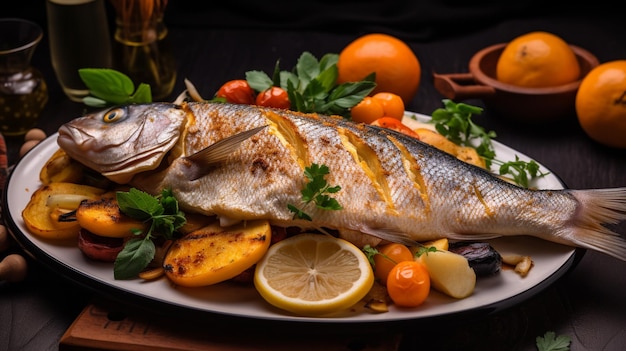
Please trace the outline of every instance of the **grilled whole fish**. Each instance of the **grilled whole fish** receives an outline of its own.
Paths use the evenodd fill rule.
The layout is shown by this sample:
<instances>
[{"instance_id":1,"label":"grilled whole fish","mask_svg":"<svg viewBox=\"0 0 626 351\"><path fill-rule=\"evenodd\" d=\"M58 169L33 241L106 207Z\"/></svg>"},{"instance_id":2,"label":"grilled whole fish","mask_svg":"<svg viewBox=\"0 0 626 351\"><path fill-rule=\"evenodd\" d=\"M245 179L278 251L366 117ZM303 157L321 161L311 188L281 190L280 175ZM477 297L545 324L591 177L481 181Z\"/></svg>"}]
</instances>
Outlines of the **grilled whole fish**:
<instances>
[{"instance_id":1,"label":"grilled whole fish","mask_svg":"<svg viewBox=\"0 0 626 351\"><path fill-rule=\"evenodd\" d=\"M483 169L467 164L416 139L394 132L333 117L242 105L191 102L182 104L158 103L117 107L75 119L59 128L58 145L71 157L116 182L131 185L153 194L170 187L183 210L217 216L225 223L242 220L269 219L273 225L336 229L345 237L371 236L385 240L406 243L446 237L457 240L482 240L501 236L528 235L563 244L596 250L626 261L626 241L604 225L626 220L626 188L579 190L529 190L503 181ZM329 185L340 185L341 190L333 195L344 209L333 211L313 207L305 209L313 221L295 219L287 204L301 205L301 191L305 185L304 169L314 163L327 166L331 172L326 176Z\"/></svg>"}]
</instances>

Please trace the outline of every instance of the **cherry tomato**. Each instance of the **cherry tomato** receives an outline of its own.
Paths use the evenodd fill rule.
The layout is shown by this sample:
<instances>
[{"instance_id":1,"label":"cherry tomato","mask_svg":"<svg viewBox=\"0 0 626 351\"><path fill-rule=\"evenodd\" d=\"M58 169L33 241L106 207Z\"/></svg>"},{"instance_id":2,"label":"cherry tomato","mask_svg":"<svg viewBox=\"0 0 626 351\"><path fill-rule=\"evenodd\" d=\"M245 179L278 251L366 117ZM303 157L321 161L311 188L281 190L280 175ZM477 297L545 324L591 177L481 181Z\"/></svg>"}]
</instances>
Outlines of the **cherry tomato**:
<instances>
[{"instance_id":1,"label":"cherry tomato","mask_svg":"<svg viewBox=\"0 0 626 351\"><path fill-rule=\"evenodd\" d=\"M378 101L368 96L363 99L363 100L353 107L351 109L351 117L354 122L364 123L368 124L384 116L384 112L382 104Z\"/></svg>"},{"instance_id":2,"label":"cherry tomato","mask_svg":"<svg viewBox=\"0 0 626 351\"><path fill-rule=\"evenodd\" d=\"M387 290L390 297L396 306L407 307L415 307L421 305L426 299L430 292L430 277L426 267L421 263L417 261L405 261L397 264L390 272L387 279Z\"/></svg>"},{"instance_id":3,"label":"cherry tomato","mask_svg":"<svg viewBox=\"0 0 626 351\"><path fill-rule=\"evenodd\" d=\"M274 86L258 94L256 98L256 105L270 107L285 109L289 109L291 106L289 99L288 94L285 90L279 87Z\"/></svg>"},{"instance_id":4,"label":"cherry tomato","mask_svg":"<svg viewBox=\"0 0 626 351\"><path fill-rule=\"evenodd\" d=\"M400 262L414 260L412 253L408 247L399 243L391 243L376 247L379 253L374 256L374 274L377 279L379 279L382 284L386 284L389 273L396 264Z\"/></svg>"},{"instance_id":5,"label":"cherry tomato","mask_svg":"<svg viewBox=\"0 0 626 351\"><path fill-rule=\"evenodd\" d=\"M237 80L232 80L225 83L221 86L216 95L218 97L225 98L229 103L242 104L255 104L255 93L246 80L239 79Z\"/></svg>"},{"instance_id":6,"label":"cherry tomato","mask_svg":"<svg viewBox=\"0 0 626 351\"><path fill-rule=\"evenodd\" d=\"M392 117L397 119L402 120L405 110L404 102L400 96L392 93L386 92L381 92L372 96L373 99L378 101L382 105L385 117Z\"/></svg>"},{"instance_id":7,"label":"cherry tomato","mask_svg":"<svg viewBox=\"0 0 626 351\"><path fill-rule=\"evenodd\" d=\"M377 126L393 130L407 135L415 138L419 138L418 134L416 133L410 128L397 119L392 117L382 117L372 122L371 124Z\"/></svg>"}]
</instances>

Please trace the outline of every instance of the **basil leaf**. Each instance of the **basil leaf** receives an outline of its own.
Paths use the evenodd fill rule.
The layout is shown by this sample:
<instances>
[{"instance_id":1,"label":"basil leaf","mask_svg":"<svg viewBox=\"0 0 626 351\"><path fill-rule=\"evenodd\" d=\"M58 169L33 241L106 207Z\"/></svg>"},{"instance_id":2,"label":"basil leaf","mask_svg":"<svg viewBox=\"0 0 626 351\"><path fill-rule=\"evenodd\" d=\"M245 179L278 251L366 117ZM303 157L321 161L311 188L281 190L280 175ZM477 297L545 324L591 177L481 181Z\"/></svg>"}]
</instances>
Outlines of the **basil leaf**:
<instances>
[{"instance_id":1,"label":"basil leaf","mask_svg":"<svg viewBox=\"0 0 626 351\"><path fill-rule=\"evenodd\" d=\"M119 104L126 102L128 98L134 91L134 85L131 79L123 73L110 69L104 69L84 68L79 70L79 74L81 78L90 91L91 94L97 97L112 103Z\"/></svg>"},{"instance_id":2,"label":"basil leaf","mask_svg":"<svg viewBox=\"0 0 626 351\"><path fill-rule=\"evenodd\" d=\"M252 89L258 92L264 91L268 89L273 86L273 81L266 73L262 71L258 71L254 70L255 71L250 71L246 72L245 76L248 83Z\"/></svg>"},{"instance_id":3,"label":"basil leaf","mask_svg":"<svg viewBox=\"0 0 626 351\"><path fill-rule=\"evenodd\" d=\"M158 200L150 195L135 188L131 188L128 192L116 192L116 198L121 211L131 217L141 220L147 220L151 217L162 213L163 209Z\"/></svg>"},{"instance_id":4,"label":"basil leaf","mask_svg":"<svg viewBox=\"0 0 626 351\"><path fill-rule=\"evenodd\" d=\"M154 243L150 239L134 238L128 241L118 255L114 263L114 279L128 279L136 277L143 269L147 267L154 257L156 251Z\"/></svg>"}]
</instances>

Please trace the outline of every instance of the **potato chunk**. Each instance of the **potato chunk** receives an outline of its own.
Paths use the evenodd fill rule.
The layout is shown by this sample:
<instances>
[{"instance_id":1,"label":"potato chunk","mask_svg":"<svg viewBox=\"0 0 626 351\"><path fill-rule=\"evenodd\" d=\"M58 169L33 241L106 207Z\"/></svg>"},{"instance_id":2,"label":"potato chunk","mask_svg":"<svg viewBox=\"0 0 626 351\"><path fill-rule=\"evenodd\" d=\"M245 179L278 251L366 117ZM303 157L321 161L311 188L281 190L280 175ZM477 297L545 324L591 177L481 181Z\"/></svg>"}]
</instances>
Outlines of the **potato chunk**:
<instances>
[{"instance_id":1,"label":"potato chunk","mask_svg":"<svg viewBox=\"0 0 626 351\"><path fill-rule=\"evenodd\" d=\"M48 198L59 195L81 196L85 199L98 199L106 190L89 186L63 182L53 182L40 188L35 191L26 207L22 212L22 217L27 228L34 234L46 238L60 240L74 238L78 236L80 226L77 221L59 221L59 217L75 209L76 208L64 208L58 205L58 202L52 205L48 205Z\"/></svg>"},{"instance_id":2,"label":"potato chunk","mask_svg":"<svg viewBox=\"0 0 626 351\"><path fill-rule=\"evenodd\" d=\"M108 237L121 238L131 236L134 230L144 231L148 225L141 221L132 218L121 212L114 195L95 200L83 201L78 207L76 211L76 218L81 228L85 229L94 234L101 236Z\"/></svg>"},{"instance_id":3,"label":"potato chunk","mask_svg":"<svg viewBox=\"0 0 626 351\"><path fill-rule=\"evenodd\" d=\"M484 159L480 157L475 149L471 147L458 145L449 140L444 136L434 131L427 128L418 128L414 130L419 135L419 140L428 144L456 157L460 160L465 162L483 168L487 167L486 166Z\"/></svg>"},{"instance_id":4,"label":"potato chunk","mask_svg":"<svg viewBox=\"0 0 626 351\"><path fill-rule=\"evenodd\" d=\"M41 169L39 177L43 185L47 185L54 182L78 183L83 176L84 166L70 158L61 148L52 155Z\"/></svg>"},{"instance_id":5,"label":"potato chunk","mask_svg":"<svg viewBox=\"0 0 626 351\"><path fill-rule=\"evenodd\" d=\"M190 233L175 241L170 248L165 257L163 264L167 277L177 285L189 287L205 286L225 281L238 275L258 262L268 250L271 239L271 228L268 221L260 220L243 222L229 227L220 227L217 222Z\"/></svg>"},{"instance_id":6,"label":"potato chunk","mask_svg":"<svg viewBox=\"0 0 626 351\"><path fill-rule=\"evenodd\" d=\"M440 251L425 253L418 258L427 267L431 280L431 286L436 290L454 298L465 298L473 293L476 283L476 275L473 269L469 265L468 261L464 256L448 251L444 250Z\"/></svg>"}]
</instances>

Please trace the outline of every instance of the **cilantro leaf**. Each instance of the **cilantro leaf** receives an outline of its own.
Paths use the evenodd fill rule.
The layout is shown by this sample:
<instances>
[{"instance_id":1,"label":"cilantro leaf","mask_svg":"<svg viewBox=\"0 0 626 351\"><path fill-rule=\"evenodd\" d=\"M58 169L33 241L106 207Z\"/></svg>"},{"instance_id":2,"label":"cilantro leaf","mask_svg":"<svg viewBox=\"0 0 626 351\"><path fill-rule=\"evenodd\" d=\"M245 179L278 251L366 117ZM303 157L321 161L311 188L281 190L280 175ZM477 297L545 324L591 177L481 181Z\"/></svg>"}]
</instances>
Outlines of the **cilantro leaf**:
<instances>
[{"instance_id":1,"label":"cilantro leaf","mask_svg":"<svg viewBox=\"0 0 626 351\"><path fill-rule=\"evenodd\" d=\"M536 337L536 344L538 351L569 351L570 349L571 338L563 335L556 337L556 333L550 331L545 333L543 337Z\"/></svg>"}]
</instances>

